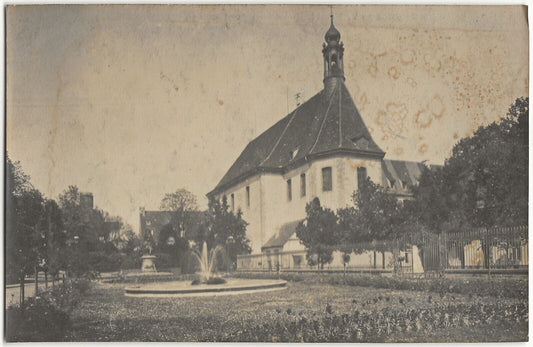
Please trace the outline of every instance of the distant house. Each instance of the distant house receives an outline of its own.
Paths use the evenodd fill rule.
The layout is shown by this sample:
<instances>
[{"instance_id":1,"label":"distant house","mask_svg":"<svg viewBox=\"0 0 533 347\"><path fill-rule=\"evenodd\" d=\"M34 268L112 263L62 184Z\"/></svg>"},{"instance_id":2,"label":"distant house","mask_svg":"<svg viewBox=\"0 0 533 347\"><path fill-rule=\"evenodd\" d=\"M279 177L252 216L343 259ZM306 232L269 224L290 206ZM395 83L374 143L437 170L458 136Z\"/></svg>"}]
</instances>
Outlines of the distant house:
<instances>
[{"instance_id":1,"label":"distant house","mask_svg":"<svg viewBox=\"0 0 533 347\"><path fill-rule=\"evenodd\" d=\"M295 232L298 222L306 217L304 206L318 196L323 206L336 210L352 204L352 194L367 177L387 187L401 200L410 198L409 188L417 184L423 165L422 163L383 159L385 154L375 142L364 122L345 84L343 57L344 48L332 17L330 29L326 32L322 50L324 65L323 89L249 143L213 190L206 195L211 198L220 199L225 196L231 209L235 211L242 210L243 218L248 222L247 235L251 242L252 255L239 258L237 266L248 268L271 268L280 263L291 267L305 265L305 250L296 237Z\"/></svg>"}]
</instances>

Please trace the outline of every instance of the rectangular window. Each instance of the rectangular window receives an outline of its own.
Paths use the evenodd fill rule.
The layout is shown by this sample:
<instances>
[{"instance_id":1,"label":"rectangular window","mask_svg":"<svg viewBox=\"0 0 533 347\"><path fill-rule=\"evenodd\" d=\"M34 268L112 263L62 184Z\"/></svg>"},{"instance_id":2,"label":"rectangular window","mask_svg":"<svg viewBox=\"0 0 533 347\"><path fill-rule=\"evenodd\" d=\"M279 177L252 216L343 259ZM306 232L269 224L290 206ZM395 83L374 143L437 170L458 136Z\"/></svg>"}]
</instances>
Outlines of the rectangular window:
<instances>
[{"instance_id":1,"label":"rectangular window","mask_svg":"<svg viewBox=\"0 0 533 347\"><path fill-rule=\"evenodd\" d=\"M323 182L322 189L324 191L331 191L332 189L332 168L330 167L326 167L322 169L322 184Z\"/></svg>"},{"instance_id":2,"label":"rectangular window","mask_svg":"<svg viewBox=\"0 0 533 347\"><path fill-rule=\"evenodd\" d=\"M246 188L246 203L247 207L250 207L250 188L248 185Z\"/></svg>"},{"instance_id":3,"label":"rectangular window","mask_svg":"<svg viewBox=\"0 0 533 347\"><path fill-rule=\"evenodd\" d=\"M288 201L291 201L292 199L292 184L291 179L288 179L287 182L287 197Z\"/></svg>"},{"instance_id":4,"label":"rectangular window","mask_svg":"<svg viewBox=\"0 0 533 347\"><path fill-rule=\"evenodd\" d=\"M234 212L235 202L234 194L232 192L231 197L231 211Z\"/></svg>"},{"instance_id":5,"label":"rectangular window","mask_svg":"<svg viewBox=\"0 0 533 347\"><path fill-rule=\"evenodd\" d=\"M363 185L367 178L367 171L366 167L358 167L357 170L357 179L358 187L360 187Z\"/></svg>"},{"instance_id":6,"label":"rectangular window","mask_svg":"<svg viewBox=\"0 0 533 347\"><path fill-rule=\"evenodd\" d=\"M306 195L306 177L305 173L302 173L300 176L300 189L301 197L307 196Z\"/></svg>"},{"instance_id":7,"label":"rectangular window","mask_svg":"<svg viewBox=\"0 0 533 347\"><path fill-rule=\"evenodd\" d=\"M293 263L295 267L300 267L302 263L302 256L298 255L293 255Z\"/></svg>"}]
</instances>

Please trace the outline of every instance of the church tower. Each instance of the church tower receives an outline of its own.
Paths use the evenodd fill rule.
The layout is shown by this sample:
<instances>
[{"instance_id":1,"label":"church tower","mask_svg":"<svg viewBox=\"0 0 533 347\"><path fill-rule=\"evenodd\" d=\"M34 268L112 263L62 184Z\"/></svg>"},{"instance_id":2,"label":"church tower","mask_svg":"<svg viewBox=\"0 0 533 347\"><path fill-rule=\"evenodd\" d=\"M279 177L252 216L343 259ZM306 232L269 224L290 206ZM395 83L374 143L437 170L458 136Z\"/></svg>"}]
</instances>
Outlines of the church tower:
<instances>
[{"instance_id":1,"label":"church tower","mask_svg":"<svg viewBox=\"0 0 533 347\"><path fill-rule=\"evenodd\" d=\"M331 93L337 83L337 79L345 80L343 68L343 55L344 49L343 44L340 40L340 32L335 27L333 23L333 14L331 14L331 25L325 35L325 42L322 50L324 62L324 88L328 95Z\"/></svg>"}]
</instances>

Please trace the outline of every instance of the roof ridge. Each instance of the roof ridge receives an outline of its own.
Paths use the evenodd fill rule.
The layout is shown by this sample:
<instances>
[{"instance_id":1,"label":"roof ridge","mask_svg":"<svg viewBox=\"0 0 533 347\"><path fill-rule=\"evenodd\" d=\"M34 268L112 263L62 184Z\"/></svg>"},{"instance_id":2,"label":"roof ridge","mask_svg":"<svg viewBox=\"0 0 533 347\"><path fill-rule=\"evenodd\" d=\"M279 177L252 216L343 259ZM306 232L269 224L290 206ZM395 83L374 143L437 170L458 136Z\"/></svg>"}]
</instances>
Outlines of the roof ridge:
<instances>
[{"instance_id":1,"label":"roof ridge","mask_svg":"<svg viewBox=\"0 0 533 347\"><path fill-rule=\"evenodd\" d=\"M292 116L287 123L287 124L282 132L280 136L265 159L260 162L257 167L259 167L265 163L271 156L272 154L279 144L283 136L290 125L292 121L298 112L298 111L302 105L300 105L292 112Z\"/></svg>"},{"instance_id":2,"label":"roof ridge","mask_svg":"<svg viewBox=\"0 0 533 347\"><path fill-rule=\"evenodd\" d=\"M311 154L311 153L314 149L315 148L323 128L333 101L334 95L338 89L339 84L338 80L337 83L335 87L335 89L331 95L331 99L330 99L328 107L322 123L314 143L310 150L309 150L307 154Z\"/></svg>"}]
</instances>

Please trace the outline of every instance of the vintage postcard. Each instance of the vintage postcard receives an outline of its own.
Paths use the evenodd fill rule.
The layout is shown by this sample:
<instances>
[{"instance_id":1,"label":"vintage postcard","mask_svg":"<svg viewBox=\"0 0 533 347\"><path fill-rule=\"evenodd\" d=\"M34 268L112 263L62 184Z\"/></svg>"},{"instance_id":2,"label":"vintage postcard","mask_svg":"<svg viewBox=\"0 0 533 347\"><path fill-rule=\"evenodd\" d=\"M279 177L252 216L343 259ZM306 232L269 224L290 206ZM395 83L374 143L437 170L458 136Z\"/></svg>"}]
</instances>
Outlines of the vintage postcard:
<instances>
[{"instance_id":1,"label":"vintage postcard","mask_svg":"<svg viewBox=\"0 0 533 347\"><path fill-rule=\"evenodd\" d=\"M483 342L528 340L528 276L529 36L527 6L347 5L131 5L6 5L5 300L5 341L346 342Z\"/></svg>"}]
</instances>

